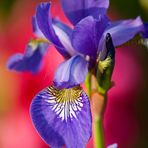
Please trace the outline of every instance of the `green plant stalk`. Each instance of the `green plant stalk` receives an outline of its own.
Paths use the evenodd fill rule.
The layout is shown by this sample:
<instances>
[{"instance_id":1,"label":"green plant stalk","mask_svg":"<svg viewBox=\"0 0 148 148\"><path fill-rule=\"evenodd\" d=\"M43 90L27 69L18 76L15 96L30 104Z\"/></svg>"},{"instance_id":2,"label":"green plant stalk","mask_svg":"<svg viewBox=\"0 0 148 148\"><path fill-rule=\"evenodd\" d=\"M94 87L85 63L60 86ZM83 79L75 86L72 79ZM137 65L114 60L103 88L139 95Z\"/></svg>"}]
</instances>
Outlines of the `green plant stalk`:
<instances>
[{"instance_id":1,"label":"green plant stalk","mask_svg":"<svg viewBox=\"0 0 148 148\"><path fill-rule=\"evenodd\" d=\"M87 91L89 97L91 97L91 72L89 71L86 77L85 84Z\"/></svg>"},{"instance_id":2,"label":"green plant stalk","mask_svg":"<svg viewBox=\"0 0 148 148\"><path fill-rule=\"evenodd\" d=\"M106 45L107 52L106 55L107 56L104 61L99 60L98 63L96 76L97 84L97 91L100 95L101 96L99 97L103 97L103 101L100 105L100 111L97 113L95 114L99 114L94 116L98 116L94 118L94 143L95 148L105 148L104 139L103 128L102 123L103 125L103 115L106 108L107 100L107 91L111 88L113 83L112 82L111 80L114 67L115 63L115 49L113 44L112 39L110 34L107 34L106 37L105 41ZM100 99L101 102L101 98Z\"/></svg>"},{"instance_id":3,"label":"green plant stalk","mask_svg":"<svg viewBox=\"0 0 148 148\"><path fill-rule=\"evenodd\" d=\"M103 132L104 134L103 130L102 119L100 116L100 118L96 118L94 122L94 147L97 148L105 148L104 140L104 136Z\"/></svg>"},{"instance_id":4,"label":"green plant stalk","mask_svg":"<svg viewBox=\"0 0 148 148\"><path fill-rule=\"evenodd\" d=\"M94 144L94 148L105 148L104 138L103 123L103 109L104 111L106 104L105 106L106 100L106 89L105 91L102 87L102 91L100 91L99 86L96 80L96 78L91 75L91 74L90 72L87 76L87 78L85 82L85 86L86 86L89 97L91 96L92 97L92 93L94 89L101 95L102 98L103 96L103 102L104 100L101 113L97 115L93 118L93 132ZM92 99L94 98L90 98Z\"/></svg>"}]
</instances>

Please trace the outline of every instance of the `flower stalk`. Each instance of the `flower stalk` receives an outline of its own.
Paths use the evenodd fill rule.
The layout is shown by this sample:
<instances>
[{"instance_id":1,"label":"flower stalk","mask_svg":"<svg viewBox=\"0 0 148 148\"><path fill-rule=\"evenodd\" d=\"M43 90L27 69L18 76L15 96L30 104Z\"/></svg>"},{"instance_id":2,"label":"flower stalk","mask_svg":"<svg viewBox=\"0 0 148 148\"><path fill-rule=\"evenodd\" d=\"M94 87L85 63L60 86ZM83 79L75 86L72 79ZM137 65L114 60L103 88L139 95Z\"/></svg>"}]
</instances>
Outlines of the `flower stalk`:
<instances>
[{"instance_id":1,"label":"flower stalk","mask_svg":"<svg viewBox=\"0 0 148 148\"><path fill-rule=\"evenodd\" d=\"M94 124L93 127L94 125L93 129L94 127L93 131L94 129L94 148L105 148L104 141L104 136L102 121L103 123L101 116L100 118L96 118L93 124Z\"/></svg>"},{"instance_id":2,"label":"flower stalk","mask_svg":"<svg viewBox=\"0 0 148 148\"><path fill-rule=\"evenodd\" d=\"M93 132L94 144L94 148L105 148L105 143L104 138L103 117L105 101L105 97L102 95L98 93L94 93L92 96L91 101L93 117Z\"/></svg>"},{"instance_id":3,"label":"flower stalk","mask_svg":"<svg viewBox=\"0 0 148 148\"><path fill-rule=\"evenodd\" d=\"M93 76L92 75L91 82L92 82L91 85L92 92L91 95L91 108L93 120L92 126L93 124L93 134L94 144L94 148L105 148L104 134L103 121L103 117L105 109L106 103L106 92L104 95L100 93L99 94L98 87L98 86L96 78Z\"/></svg>"}]
</instances>

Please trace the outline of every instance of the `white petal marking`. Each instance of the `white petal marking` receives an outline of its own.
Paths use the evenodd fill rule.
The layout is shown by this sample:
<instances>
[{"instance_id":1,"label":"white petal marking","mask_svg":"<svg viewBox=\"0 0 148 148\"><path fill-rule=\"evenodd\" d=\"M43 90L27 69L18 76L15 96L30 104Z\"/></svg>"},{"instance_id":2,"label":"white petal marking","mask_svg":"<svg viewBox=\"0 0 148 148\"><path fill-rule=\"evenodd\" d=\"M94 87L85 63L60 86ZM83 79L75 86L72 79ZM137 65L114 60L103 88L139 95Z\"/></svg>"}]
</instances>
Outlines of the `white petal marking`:
<instances>
[{"instance_id":1,"label":"white petal marking","mask_svg":"<svg viewBox=\"0 0 148 148\"><path fill-rule=\"evenodd\" d=\"M51 110L55 112L58 117L61 118L62 122L63 120L67 121L68 119L72 120L73 118L77 119L78 112L79 113L82 109L83 105L83 101L81 96L82 94L82 89L80 87L76 87L68 89L57 89L53 87L49 87L47 91L49 95L49 98L46 99L46 103L47 101L50 106L51 106Z\"/></svg>"},{"instance_id":2,"label":"white petal marking","mask_svg":"<svg viewBox=\"0 0 148 148\"><path fill-rule=\"evenodd\" d=\"M53 27L55 31L56 34L63 45L66 49L68 53L72 56L75 55L76 52L75 51L73 47L72 46L69 36L61 29L55 25L53 25Z\"/></svg>"}]
</instances>

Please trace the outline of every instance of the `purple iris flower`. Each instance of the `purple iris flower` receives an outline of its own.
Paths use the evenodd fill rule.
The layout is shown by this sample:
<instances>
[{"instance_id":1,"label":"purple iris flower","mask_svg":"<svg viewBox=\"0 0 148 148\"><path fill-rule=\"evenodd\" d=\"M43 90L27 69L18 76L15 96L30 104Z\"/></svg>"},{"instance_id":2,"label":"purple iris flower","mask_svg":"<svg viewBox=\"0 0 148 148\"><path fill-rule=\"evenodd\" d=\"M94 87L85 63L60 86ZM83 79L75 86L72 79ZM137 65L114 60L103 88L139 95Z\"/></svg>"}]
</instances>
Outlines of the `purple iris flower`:
<instances>
[{"instance_id":1,"label":"purple iris flower","mask_svg":"<svg viewBox=\"0 0 148 148\"><path fill-rule=\"evenodd\" d=\"M76 87L64 88L58 88L54 85L46 88L37 94L34 98L31 105L30 110L31 117L34 125L37 131L46 143L50 145L52 148L61 147L65 144L67 148L85 148L86 145L91 136L92 122L92 118L90 108L90 104L88 96L85 93L79 85L75 86ZM107 34L106 38L105 39L107 51L107 56L110 56L111 59L114 58L114 48L110 34ZM77 78L82 76L79 74L84 72L82 71L84 63L83 64L81 60L81 67L80 68L76 66L71 69L70 68L71 72L76 72L73 70L77 69L77 74L75 78L76 80ZM80 62L81 58L81 56L73 56L72 59L74 58L76 59L72 62L76 62L72 64L76 65ZM66 69L67 67L67 72L69 71L68 68L69 69L68 65L65 65ZM69 63L70 65L72 61L70 59ZM66 82L65 87L69 84L67 83ZM70 80L70 77L66 78ZM60 65L65 64L64 62ZM60 67L58 70L60 71ZM86 62L85 60L82 61ZM65 74L66 76L66 71Z\"/></svg>"},{"instance_id":2,"label":"purple iris flower","mask_svg":"<svg viewBox=\"0 0 148 148\"><path fill-rule=\"evenodd\" d=\"M60 64L55 74L54 81L54 86L61 88L69 88L78 85L84 81L86 77L88 70L95 67L96 59L98 56L102 60L106 57L105 39L106 33L110 33L112 37L114 46L119 46L125 43L134 37L136 34L144 32L144 26L142 22L140 16L135 19L124 20L112 22L107 18L106 13L109 4L109 0L84 0L80 1L74 0L71 1L67 0L61 0L62 5L65 13L68 18L74 26L73 30L65 24L59 21L52 18L50 12L51 3L42 3L37 7L36 18L38 26L40 30L49 41L54 44L58 51L65 57L66 61Z\"/></svg>"},{"instance_id":3,"label":"purple iris flower","mask_svg":"<svg viewBox=\"0 0 148 148\"><path fill-rule=\"evenodd\" d=\"M25 72L30 71L28 72L36 73L41 69L44 55L45 55L49 47L49 41L45 39L45 38L41 31L39 30L35 17L33 17L32 20L33 31L36 37L30 40L26 47L25 52L24 54L20 53L18 53L14 55L8 60L7 67L11 70L17 71L20 72Z\"/></svg>"},{"instance_id":4,"label":"purple iris flower","mask_svg":"<svg viewBox=\"0 0 148 148\"><path fill-rule=\"evenodd\" d=\"M39 39L32 39L28 44L25 50L25 53L24 54L18 53L12 56L9 60L7 64L7 66L10 70L14 70L20 72L24 72L29 71L33 73L35 73L39 71L41 67L42 63L42 60L49 46L48 42L45 42L41 40L40 42Z\"/></svg>"},{"instance_id":5,"label":"purple iris flower","mask_svg":"<svg viewBox=\"0 0 148 148\"><path fill-rule=\"evenodd\" d=\"M33 18L33 30L37 35L50 41L50 43L54 45L57 50L65 59L65 61L61 63L55 73L53 85L44 89L35 96L32 102L30 110L32 120L36 129L46 143L53 148L59 148L65 145L68 148L85 148L86 144L91 136L92 117L91 116L89 99L80 86L80 84L84 82L88 71L96 71L97 62L106 58L108 52L108 46L111 45L119 46L125 43L134 37L136 34L144 32L144 26L139 16L135 19L124 20L112 22L109 19L106 15L106 12L109 5L109 0L60 0L65 14L74 27L72 28L61 22L51 17L50 9L51 7L51 3L42 3L38 5L36 14ZM24 56L11 58L13 59L9 61L9 68L21 71L20 69L31 70L31 68L27 65L32 65L29 60L35 61L32 67L33 70L38 64L36 56L32 56L36 52L32 52L31 56L26 60L26 53ZM110 38L108 44L105 37L109 38L108 33L112 35L112 41ZM40 63L43 58L39 58ZM32 51L38 51L38 47L37 49ZM115 47L109 47L112 49Z\"/></svg>"},{"instance_id":6,"label":"purple iris flower","mask_svg":"<svg viewBox=\"0 0 148 148\"><path fill-rule=\"evenodd\" d=\"M61 147L65 144L67 148L84 148L86 144L91 136L91 120L90 106L89 101L87 96L84 92L79 86L84 81L89 70L95 69L97 62L96 63L98 56L101 61L106 57L107 52L106 39L107 34L110 33L114 42L108 44L111 45L119 46L123 44L134 37L136 34L144 31L144 27L140 17L133 19L111 22L106 15L106 12L109 5L109 1L107 0L61 0L62 6L65 14L70 21L74 25L73 29L58 20L52 18L50 13L51 3L42 3L37 7L36 16L35 16L37 23L38 28L43 34L56 48L59 52L66 60L62 63L61 63L56 71L53 83L53 86L46 88L36 95L31 105L30 111L33 123L38 132L41 136L45 142L54 148Z\"/></svg>"}]
</instances>

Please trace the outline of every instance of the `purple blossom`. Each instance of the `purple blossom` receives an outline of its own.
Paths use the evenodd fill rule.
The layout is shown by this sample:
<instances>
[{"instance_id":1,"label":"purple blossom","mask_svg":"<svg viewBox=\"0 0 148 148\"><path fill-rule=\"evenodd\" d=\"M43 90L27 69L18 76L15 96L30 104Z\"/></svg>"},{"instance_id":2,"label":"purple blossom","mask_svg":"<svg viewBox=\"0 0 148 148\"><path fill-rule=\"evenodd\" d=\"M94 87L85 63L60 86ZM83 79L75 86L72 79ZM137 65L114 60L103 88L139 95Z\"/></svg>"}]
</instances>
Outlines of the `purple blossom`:
<instances>
[{"instance_id":1,"label":"purple blossom","mask_svg":"<svg viewBox=\"0 0 148 148\"><path fill-rule=\"evenodd\" d=\"M114 46L117 46L121 45L133 38L136 34L144 31L144 27L140 17L133 19L112 22L108 19L105 13L108 6L108 0L103 1L99 0L97 1L91 0L83 0L83 4L80 2L75 1L61 0L62 5L65 13L69 20L75 25L73 29L69 27L57 20L56 19L56 24L51 17L50 11L51 3L41 3L37 8L36 17L39 28L47 39L54 44L58 51L64 56L66 60L59 66L55 74L54 83L56 87L63 88L67 88L72 87L78 85L84 81L87 74L87 70L90 66L92 69L95 67L96 59L99 54L102 61L106 55L105 40L106 34L110 33L112 37ZM80 77L77 77L77 71L81 67L82 72ZM77 7L73 7L76 5L77 3ZM74 64L77 63L77 66ZM101 11L97 10L100 9ZM74 61L77 60L77 62Z\"/></svg>"},{"instance_id":2,"label":"purple blossom","mask_svg":"<svg viewBox=\"0 0 148 148\"><path fill-rule=\"evenodd\" d=\"M53 85L43 90L36 95L33 100L30 108L30 112L33 123L36 129L44 141L53 148L59 148L65 145L68 148L85 148L86 144L91 136L92 117L91 116L89 99L80 86L84 81L89 70L96 71L97 61L100 60L104 60L108 55L112 58L114 58L114 53L110 50L115 48L112 46L120 46L133 38L136 34L145 32L144 26L140 16L135 19L123 20L112 22L106 15L109 4L109 0L60 0L65 14L69 20L74 25L73 29L65 24L51 17L50 9L51 7L51 3L43 3L39 4L32 22L33 26L33 30L35 34L46 41L46 44L48 44L47 40L54 45L57 50L65 59L65 61L61 63L55 73ZM27 52L23 55L18 55L11 58L8 65L9 68L19 71L28 71L37 72L40 67L40 63L47 49L42 46L37 42L36 48L27 46L26 50ZM37 56L39 51L43 51L39 59ZM111 146L116 148L116 145Z\"/></svg>"},{"instance_id":3,"label":"purple blossom","mask_svg":"<svg viewBox=\"0 0 148 148\"><path fill-rule=\"evenodd\" d=\"M57 69L54 82L54 86L49 86L51 87L46 88L35 96L31 105L30 110L31 117L34 125L37 131L46 143L53 147L61 147L66 144L66 148L81 148L79 147L85 148L88 141L91 136L92 122L89 99L82 89L78 84L81 81L85 81L83 76L87 74L88 70L88 62L79 55L77 55L64 62L60 64L59 68ZM112 58L114 58L114 49L112 41L110 34L107 34L106 38L106 42L107 54ZM56 78L60 78L61 82L58 79L56 82ZM64 88L58 88L59 86L66 87ZM68 81L65 81L65 75L67 75L66 80ZM77 86L73 87L72 86L76 84L77 82ZM72 85L70 88L70 84Z\"/></svg>"},{"instance_id":4,"label":"purple blossom","mask_svg":"<svg viewBox=\"0 0 148 148\"><path fill-rule=\"evenodd\" d=\"M42 62L43 62L42 60L47 51L47 50L49 46L48 42L45 42L41 40L39 42L39 39L32 39L28 44L25 50L25 53L24 54L18 53L12 56L9 60L7 64L7 66L10 70L14 70L20 72L24 72L29 71L33 73L34 73L38 72L41 68Z\"/></svg>"},{"instance_id":5,"label":"purple blossom","mask_svg":"<svg viewBox=\"0 0 148 148\"><path fill-rule=\"evenodd\" d=\"M37 8L36 15L36 19L39 29L44 35L56 48L59 52L66 60L62 63L61 63L55 73L53 84L55 86L47 88L41 92L35 97L31 106L31 116L36 129L41 136L45 142L53 147L61 147L65 144L67 148L84 148L91 135L91 116L89 102L88 98L82 90L74 87L85 81L84 80L88 72L88 71L94 69L97 63L96 61L98 56L100 56L100 59L105 59L108 50L113 48L113 43L118 46L126 42L134 37L138 33L143 32L143 24L140 17L132 20L127 20L112 22L107 18L106 13L109 4L108 0L103 1L85 0L81 1L73 0L72 1L66 0L61 0L62 5L65 13L68 18L74 26L73 30L65 24L51 17L50 11L51 3L41 3ZM109 32L112 36L113 42L108 35ZM77 93L78 91L80 91L78 96Z\"/></svg>"},{"instance_id":6,"label":"purple blossom","mask_svg":"<svg viewBox=\"0 0 148 148\"><path fill-rule=\"evenodd\" d=\"M28 72L36 73L41 69L43 61L44 56L49 48L49 41L45 39L44 35L43 34L39 29L37 24L36 19L34 16L32 19L32 27L34 33L36 37L36 38L31 39L28 43L25 49L25 50L24 54L20 53L18 53L14 55L8 60L7 67L11 70L13 70L19 72Z\"/></svg>"}]
</instances>

